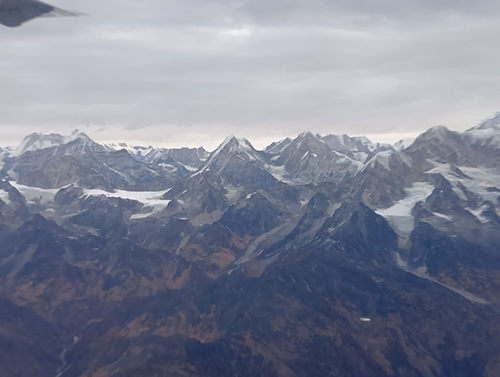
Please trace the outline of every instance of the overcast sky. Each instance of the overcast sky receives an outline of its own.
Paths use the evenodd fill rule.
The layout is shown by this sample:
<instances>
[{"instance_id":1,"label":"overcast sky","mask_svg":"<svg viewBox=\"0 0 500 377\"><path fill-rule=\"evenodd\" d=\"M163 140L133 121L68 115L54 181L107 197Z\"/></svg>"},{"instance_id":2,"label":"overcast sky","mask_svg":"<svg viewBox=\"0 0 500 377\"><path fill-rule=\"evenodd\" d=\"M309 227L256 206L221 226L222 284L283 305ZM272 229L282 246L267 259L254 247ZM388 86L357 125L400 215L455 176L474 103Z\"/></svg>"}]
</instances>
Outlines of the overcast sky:
<instances>
[{"instance_id":1,"label":"overcast sky","mask_svg":"<svg viewBox=\"0 0 500 377\"><path fill-rule=\"evenodd\" d=\"M202 145L212 150L228 133L244 136L259 148L272 140L309 130L313 132L358 135L364 134L375 140L391 141L421 132L434 125L443 124L454 130L464 130L500 109L500 2L496 0L473 1L467 0L81 0L50 0L52 5L84 12L89 16L77 18L38 19L14 29L0 27L0 145L15 145L29 132L69 132L77 127L99 141L117 141L173 147Z\"/></svg>"}]
</instances>

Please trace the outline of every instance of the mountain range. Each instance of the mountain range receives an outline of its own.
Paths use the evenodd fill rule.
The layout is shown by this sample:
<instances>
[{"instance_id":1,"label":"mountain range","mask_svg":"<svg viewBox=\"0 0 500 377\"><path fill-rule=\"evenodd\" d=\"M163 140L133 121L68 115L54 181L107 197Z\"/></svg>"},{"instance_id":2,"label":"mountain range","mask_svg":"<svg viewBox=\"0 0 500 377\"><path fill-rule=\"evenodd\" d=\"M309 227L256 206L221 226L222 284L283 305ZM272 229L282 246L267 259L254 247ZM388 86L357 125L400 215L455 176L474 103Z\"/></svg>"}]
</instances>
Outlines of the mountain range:
<instances>
[{"instance_id":1,"label":"mountain range","mask_svg":"<svg viewBox=\"0 0 500 377\"><path fill-rule=\"evenodd\" d=\"M365 137L305 133L273 143L263 150L256 150L248 140L230 136L212 153L202 148L172 149L97 143L83 133L28 135L17 148L0 149L0 376L5 377L219 377L230 376L301 377L306 376L379 377L400 376L495 377L500 373L500 113L460 134L443 126L433 127L410 142L404 141L391 145L372 142Z\"/></svg>"}]
</instances>

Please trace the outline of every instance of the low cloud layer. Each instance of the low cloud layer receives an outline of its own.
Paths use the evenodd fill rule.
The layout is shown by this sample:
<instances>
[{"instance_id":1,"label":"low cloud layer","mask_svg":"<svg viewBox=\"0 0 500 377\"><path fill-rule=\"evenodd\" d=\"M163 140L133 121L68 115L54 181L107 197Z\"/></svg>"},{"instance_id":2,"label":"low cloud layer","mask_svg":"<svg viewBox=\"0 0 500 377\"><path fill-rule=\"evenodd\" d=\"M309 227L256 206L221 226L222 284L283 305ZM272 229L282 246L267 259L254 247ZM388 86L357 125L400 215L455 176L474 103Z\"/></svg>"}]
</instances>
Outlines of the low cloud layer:
<instances>
[{"instance_id":1,"label":"low cloud layer","mask_svg":"<svg viewBox=\"0 0 500 377\"><path fill-rule=\"evenodd\" d=\"M100 1L54 0L52 4L65 9L76 9L89 15L81 18L38 19L16 29L0 28L0 144L15 144L28 132L68 132L77 127L99 140L173 146L186 145L212 148L228 134L243 135L260 147L271 140L309 130L320 133L369 134L373 139L390 140L420 132L438 123L459 130L472 126L500 108L500 22L500 2L489 0L480 2L441 0L380 1L282 0L188 0Z\"/></svg>"}]
</instances>

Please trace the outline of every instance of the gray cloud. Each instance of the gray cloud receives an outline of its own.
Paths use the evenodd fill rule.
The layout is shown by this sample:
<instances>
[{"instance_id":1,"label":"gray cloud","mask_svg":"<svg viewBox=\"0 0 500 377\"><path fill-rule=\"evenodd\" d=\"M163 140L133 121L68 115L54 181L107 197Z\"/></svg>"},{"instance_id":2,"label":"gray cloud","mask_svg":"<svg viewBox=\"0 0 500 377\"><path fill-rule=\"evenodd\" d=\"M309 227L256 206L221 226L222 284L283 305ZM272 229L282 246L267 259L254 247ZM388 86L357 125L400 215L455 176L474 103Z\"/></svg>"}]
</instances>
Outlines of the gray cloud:
<instances>
[{"instance_id":1,"label":"gray cloud","mask_svg":"<svg viewBox=\"0 0 500 377\"><path fill-rule=\"evenodd\" d=\"M35 20L18 29L0 28L0 121L2 144L14 143L31 131L64 132L80 127L97 139L172 146L202 144L212 149L227 133L245 136L259 146L273 139L308 130L321 133L368 134L375 138L388 139L422 131L435 124L444 124L454 129L465 129L500 108L500 51L497 46L500 39L500 3L490 0L478 3L462 0L357 1L305 0L190 0L98 1L54 0L54 5L87 13L89 17Z\"/></svg>"}]
</instances>

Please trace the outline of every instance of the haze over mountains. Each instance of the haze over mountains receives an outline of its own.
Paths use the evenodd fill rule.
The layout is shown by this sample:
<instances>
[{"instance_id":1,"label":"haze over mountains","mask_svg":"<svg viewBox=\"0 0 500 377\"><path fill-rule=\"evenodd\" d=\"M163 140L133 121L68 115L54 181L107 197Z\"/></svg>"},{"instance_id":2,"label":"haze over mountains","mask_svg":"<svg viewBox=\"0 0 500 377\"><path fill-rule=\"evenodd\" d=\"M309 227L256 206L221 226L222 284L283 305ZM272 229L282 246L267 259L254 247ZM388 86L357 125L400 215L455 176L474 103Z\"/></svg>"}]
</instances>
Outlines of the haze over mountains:
<instances>
[{"instance_id":1,"label":"haze over mountains","mask_svg":"<svg viewBox=\"0 0 500 377\"><path fill-rule=\"evenodd\" d=\"M1 376L71 377L212 376L402 376L497 377L500 371L500 114L460 134L441 126L431 128L411 143L383 144L370 142L367 138L306 133L273 143L260 152L247 140L229 136L213 153L202 149L168 149L97 143L81 132L69 136L31 134L16 149L2 148L0 194L0 366Z\"/></svg>"}]
</instances>

